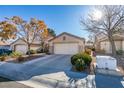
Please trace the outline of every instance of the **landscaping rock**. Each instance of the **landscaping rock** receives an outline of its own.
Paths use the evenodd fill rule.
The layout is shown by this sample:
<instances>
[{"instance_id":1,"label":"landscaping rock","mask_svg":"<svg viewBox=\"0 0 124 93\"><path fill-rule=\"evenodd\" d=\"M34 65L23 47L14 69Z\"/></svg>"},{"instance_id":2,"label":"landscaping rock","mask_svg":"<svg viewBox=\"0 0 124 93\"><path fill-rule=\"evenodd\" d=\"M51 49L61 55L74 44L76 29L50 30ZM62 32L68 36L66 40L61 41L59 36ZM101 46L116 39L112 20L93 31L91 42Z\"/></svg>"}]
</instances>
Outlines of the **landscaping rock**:
<instances>
[{"instance_id":1,"label":"landscaping rock","mask_svg":"<svg viewBox=\"0 0 124 93\"><path fill-rule=\"evenodd\" d=\"M88 75L86 79L87 83L86 81L86 87L89 88L95 88L95 80L94 82L95 78L95 75Z\"/></svg>"},{"instance_id":2,"label":"landscaping rock","mask_svg":"<svg viewBox=\"0 0 124 93\"><path fill-rule=\"evenodd\" d=\"M86 88L86 79L79 79L81 80L77 80L76 84L75 82L76 88Z\"/></svg>"},{"instance_id":3,"label":"landscaping rock","mask_svg":"<svg viewBox=\"0 0 124 93\"><path fill-rule=\"evenodd\" d=\"M58 81L56 88L69 88L70 86L69 82L64 82Z\"/></svg>"}]
</instances>

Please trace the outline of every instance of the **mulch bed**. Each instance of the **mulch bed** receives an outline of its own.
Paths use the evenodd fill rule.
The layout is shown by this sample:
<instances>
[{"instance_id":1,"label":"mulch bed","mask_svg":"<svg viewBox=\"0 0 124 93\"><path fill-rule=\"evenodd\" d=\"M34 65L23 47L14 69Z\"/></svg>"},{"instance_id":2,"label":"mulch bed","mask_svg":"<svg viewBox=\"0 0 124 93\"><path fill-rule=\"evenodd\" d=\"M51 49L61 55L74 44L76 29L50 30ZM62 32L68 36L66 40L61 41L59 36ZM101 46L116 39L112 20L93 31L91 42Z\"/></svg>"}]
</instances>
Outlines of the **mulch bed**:
<instances>
[{"instance_id":1,"label":"mulch bed","mask_svg":"<svg viewBox=\"0 0 124 93\"><path fill-rule=\"evenodd\" d=\"M20 57L23 59L20 61L18 61L18 58L11 58L6 60L5 62L18 63L22 63L33 60L34 59L41 58L39 57L44 57L45 55L46 54L40 55L38 55L34 54L29 56L27 55Z\"/></svg>"}]
</instances>

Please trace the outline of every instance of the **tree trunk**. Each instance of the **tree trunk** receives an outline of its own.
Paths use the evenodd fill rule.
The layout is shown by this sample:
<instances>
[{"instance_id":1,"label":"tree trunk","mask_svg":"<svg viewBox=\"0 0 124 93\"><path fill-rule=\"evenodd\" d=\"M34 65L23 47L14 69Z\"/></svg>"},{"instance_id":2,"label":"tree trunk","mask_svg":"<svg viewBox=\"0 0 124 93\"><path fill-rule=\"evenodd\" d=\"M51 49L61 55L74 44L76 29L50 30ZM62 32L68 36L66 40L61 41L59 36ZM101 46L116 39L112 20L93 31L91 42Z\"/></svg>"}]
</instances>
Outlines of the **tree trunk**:
<instances>
[{"instance_id":1,"label":"tree trunk","mask_svg":"<svg viewBox=\"0 0 124 93\"><path fill-rule=\"evenodd\" d=\"M30 56L31 55L30 50L30 44L28 44L28 55Z\"/></svg>"},{"instance_id":2,"label":"tree trunk","mask_svg":"<svg viewBox=\"0 0 124 93\"><path fill-rule=\"evenodd\" d=\"M112 36L110 36L109 39L112 49L112 54L115 58L116 56L116 48L114 40Z\"/></svg>"},{"instance_id":3,"label":"tree trunk","mask_svg":"<svg viewBox=\"0 0 124 93\"><path fill-rule=\"evenodd\" d=\"M45 42L42 42L42 46L43 52L45 52L44 43Z\"/></svg>"}]
</instances>

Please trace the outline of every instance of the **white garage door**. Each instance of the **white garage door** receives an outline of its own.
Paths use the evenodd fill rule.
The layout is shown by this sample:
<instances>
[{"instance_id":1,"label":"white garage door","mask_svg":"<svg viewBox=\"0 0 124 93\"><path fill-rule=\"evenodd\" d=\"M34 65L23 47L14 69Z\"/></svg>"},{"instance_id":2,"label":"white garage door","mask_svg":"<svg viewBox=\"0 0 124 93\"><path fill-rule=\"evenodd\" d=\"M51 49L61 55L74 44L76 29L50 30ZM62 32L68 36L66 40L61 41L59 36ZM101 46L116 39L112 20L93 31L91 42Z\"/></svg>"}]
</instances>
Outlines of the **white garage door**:
<instances>
[{"instance_id":1,"label":"white garage door","mask_svg":"<svg viewBox=\"0 0 124 93\"><path fill-rule=\"evenodd\" d=\"M24 54L27 52L27 47L24 45L16 45L16 51L20 52Z\"/></svg>"},{"instance_id":2,"label":"white garage door","mask_svg":"<svg viewBox=\"0 0 124 93\"><path fill-rule=\"evenodd\" d=\"M78 44L76 43L61 43L57 44L54 44L54 53L57 54L74 54L78 53L79 47L78 49Z\"/></svg>"}]
</instances>

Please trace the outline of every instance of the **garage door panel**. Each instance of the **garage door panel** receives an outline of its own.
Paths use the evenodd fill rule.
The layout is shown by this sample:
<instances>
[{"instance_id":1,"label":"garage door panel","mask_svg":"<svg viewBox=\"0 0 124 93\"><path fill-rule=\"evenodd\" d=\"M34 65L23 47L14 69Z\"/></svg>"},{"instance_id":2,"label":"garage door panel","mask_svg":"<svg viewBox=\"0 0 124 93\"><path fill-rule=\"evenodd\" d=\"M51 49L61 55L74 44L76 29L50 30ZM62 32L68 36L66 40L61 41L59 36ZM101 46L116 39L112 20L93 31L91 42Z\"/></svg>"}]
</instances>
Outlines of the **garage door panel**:
<instances>
[{"instance_id":1,"label":"garage door panel","mask_svg":"<svg viewBox=\"0 0 124 93\"><path fill-rule=\"evenodd\" d=\"M33 50L36 50L40 48L40 47L35 46L30 48Z\"/></svg>"},{"instance_id":2,"label":"garage door panel","mask_svg":"<svg viewBox=\"0 0 124 93\"><path fill-rule=\"evenodd\" d=\"M16 45L16 49L14 49L18 52L20 52L24 54L27 52L27 47L24 45Z\"/></svg>"},{"instance_id":3,"label":"garage door panel","mask_svg":"<svg viewBox=\"0 0 124 93\"><path fill-rule=\"evenodd\" d=\"M54 44L54 53L57 54L74 54L78 53L78 48L79 50L78 45L77 43L61 43L59 44Z\"/></svg>"}]
</instances>

